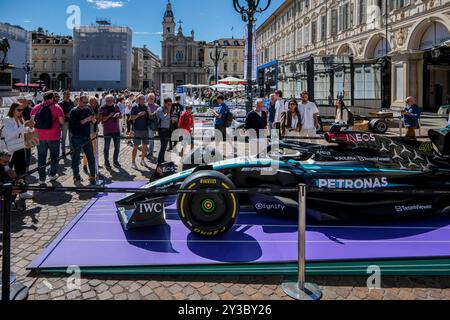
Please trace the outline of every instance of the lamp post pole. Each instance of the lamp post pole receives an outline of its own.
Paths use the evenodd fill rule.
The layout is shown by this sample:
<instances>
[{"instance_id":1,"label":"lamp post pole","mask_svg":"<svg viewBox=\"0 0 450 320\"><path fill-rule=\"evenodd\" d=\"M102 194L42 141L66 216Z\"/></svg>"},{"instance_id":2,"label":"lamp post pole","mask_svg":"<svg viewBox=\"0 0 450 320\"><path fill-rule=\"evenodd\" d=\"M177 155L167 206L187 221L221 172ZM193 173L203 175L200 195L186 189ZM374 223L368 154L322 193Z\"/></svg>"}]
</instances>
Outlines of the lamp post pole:
<instances>
[{"instance_id":1,"label":"lamp post pole","mask_svg":"<svg viewBox=\"0 0 450 320\"><path fill-rule=\"evenodd\" d=\"M25 64L24 62L24 68L23 68L26 74L25 75L25 85L27 85L27 86L31 83L30 78L32 66L30 62L28 60Z\"/></svg>"},{"instance_id":2,"label":"lamp post pole","mask_svg":"<svg viewBox=\"0 0 450 320\"><path fill-rule=\"evenodd\" d=\"M215 50L213 55L213 52L210 52L210 57L214 64L215 70L215 75L214 73L215 80L215 84L218 84L219 79L217 78L219 77L218 70L219 64L222 60L226 59L224 58L228 55L227 53L222 51L221 48L220 44L217 42L215 42Z\"/></svg>"},{"instance_id":3,"label":"lamp post pole","mask_svg":"<svg viewBox=\"0 0 450 320\"><path fill-rule=\"evenodd\" d=\"M271 4L271 0L267 0L267 4L265 7L261 6L261 0L233 0L234 9L239 13L242 17L243 22L247 23L247 31L248 35L247 40L247 69L246 104L246 109L247 113L251 111L253 103L252 93L253 73L253 40L254 34L253 29L256 21L255 16L256 13L261 13L267 10ZM246 2L246 4L241 4L241 2Z\"/></svg>"}]
</instances>

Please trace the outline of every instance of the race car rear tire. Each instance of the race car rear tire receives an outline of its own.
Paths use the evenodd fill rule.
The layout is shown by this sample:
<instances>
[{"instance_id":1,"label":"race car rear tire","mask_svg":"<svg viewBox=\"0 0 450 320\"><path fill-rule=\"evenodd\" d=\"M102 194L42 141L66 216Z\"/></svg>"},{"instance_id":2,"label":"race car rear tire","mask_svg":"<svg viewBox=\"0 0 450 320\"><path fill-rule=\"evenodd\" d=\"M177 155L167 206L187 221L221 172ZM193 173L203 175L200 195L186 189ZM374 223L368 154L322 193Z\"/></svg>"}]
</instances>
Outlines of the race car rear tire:
<instances>
[{"instance_id":1,"label":"race car rear tire","mask_svg":"<svg viewBox=\"0 0 450 320\"><path fill-rule=\"evenodd\" d=\"M389 127L387 122L384 120L376 119L374 119L370 121L369 126L371 130L375 133L380 134L384 134L388 131Z\"/></svg>"},{"instance_id":2,"label":"race car rear tire","mask_svg":"<svg viewBox=\"0 0 450 320\"><path fill-rule=\"evenodd\" d=\"M187 194L179 194L177 202L177 207L179 212L180 218L187 228L196 234L205 237L214 237L225 233L231 229L235 223L239 212L239 202L238 195L231 193L189 193ZM227 176L215 171L200 171L195 173L185 180L180 189L198 190L203 189L217 189L221 190L234 189L235 185Z\"/></svg>"}]
</instances>

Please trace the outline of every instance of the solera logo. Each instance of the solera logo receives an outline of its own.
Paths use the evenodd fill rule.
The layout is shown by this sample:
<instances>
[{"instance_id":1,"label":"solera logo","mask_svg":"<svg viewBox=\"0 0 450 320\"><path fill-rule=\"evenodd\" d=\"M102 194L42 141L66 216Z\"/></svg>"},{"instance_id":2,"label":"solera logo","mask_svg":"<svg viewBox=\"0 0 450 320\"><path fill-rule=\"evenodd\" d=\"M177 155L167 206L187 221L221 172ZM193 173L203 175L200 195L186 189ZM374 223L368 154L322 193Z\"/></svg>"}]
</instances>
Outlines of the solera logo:
<instances>
[{"instance_id":1,"label":"solera logo","mask_svg":"<svg viewBox=\"0 0 450 320\"><path fill-rule=\"evenodd\" d=\"M66 13L70 15L69 16L66 21L66 25L69 30L73 30L75 28L80 27L81 23L81 10L79 6L75 5L71 5L67 8Z\"/></svg>"}]
</instances>

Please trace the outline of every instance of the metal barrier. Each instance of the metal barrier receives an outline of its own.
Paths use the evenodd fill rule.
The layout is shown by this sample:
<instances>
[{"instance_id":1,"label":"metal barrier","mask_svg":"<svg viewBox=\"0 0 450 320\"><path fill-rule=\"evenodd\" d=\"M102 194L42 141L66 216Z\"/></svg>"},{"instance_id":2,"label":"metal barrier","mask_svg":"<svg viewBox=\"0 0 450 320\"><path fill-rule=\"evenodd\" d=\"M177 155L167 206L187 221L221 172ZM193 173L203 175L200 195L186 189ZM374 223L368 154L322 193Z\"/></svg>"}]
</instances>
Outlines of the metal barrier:
<instances>
[{"instance_id":1,"label":"metal barrier","mask_svg":"<svg viewBox=\"0 0 450 320\"><path fill-rule=\"evenodd\" d=\"M3 301L14 300L24 300L28 295L28 288L25 286L15 281L15 276L11 272L11 210L13 190L13 185L11 184L4 185L2 194L3 198L2 203L3 221L2 247L3 245L2 254L2 291L1 295ZM12 283L12 278L14 282Z\"/></svg>"},{"instance_id":2,"label":"metal barrier","mask_svg":"<svg viewBox=\"0 0 450 320\"><path fill-rule=\"evenodd\" d=\"M306 282L306 274L305 270L306 262L306 195L307 189L305 184L299 184L299 208L298 231L298 278L297 282L289 282L283 283L282 288L287 295L297 300L318 300L322 298L322 293L319 287L315 284Z\"/></svg>"}]
</instances>

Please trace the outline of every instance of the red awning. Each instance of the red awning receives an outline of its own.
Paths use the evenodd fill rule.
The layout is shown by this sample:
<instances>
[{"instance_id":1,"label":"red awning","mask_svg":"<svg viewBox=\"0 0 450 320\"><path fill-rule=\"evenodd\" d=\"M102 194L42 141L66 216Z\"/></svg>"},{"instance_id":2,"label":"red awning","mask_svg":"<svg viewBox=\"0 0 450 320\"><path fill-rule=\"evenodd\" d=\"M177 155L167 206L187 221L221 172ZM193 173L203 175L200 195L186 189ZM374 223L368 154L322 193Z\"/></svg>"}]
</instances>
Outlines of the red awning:
<instances>
[{"instance_id":1,"label":"red awning","mask_svg":"<svg viewBox=\"0 0 450 320\"><path fill-rule=\"evenodd\" d=\"M40 88L40 84L32 83L33 84L29 84L28 87L33 88Z\"/></svg>"},{"instance_id":2,"label":"red awning","mask_svg":"<svg viewBox=\"0 0 450 320\"><path fill-rule=\"evenodd\" d=\"M14 86L17 87L26 87L26 84L20 83L15 83Z\"/></svg>"}]
</instances>

